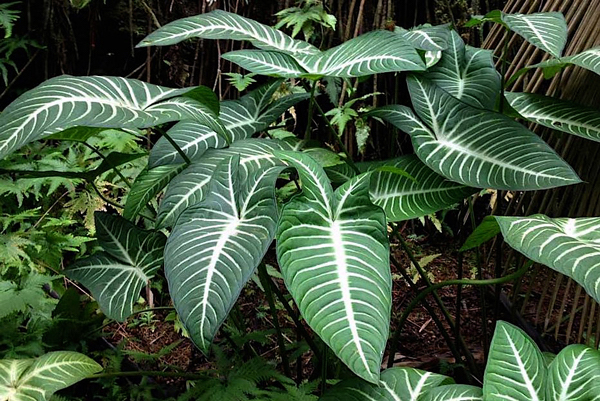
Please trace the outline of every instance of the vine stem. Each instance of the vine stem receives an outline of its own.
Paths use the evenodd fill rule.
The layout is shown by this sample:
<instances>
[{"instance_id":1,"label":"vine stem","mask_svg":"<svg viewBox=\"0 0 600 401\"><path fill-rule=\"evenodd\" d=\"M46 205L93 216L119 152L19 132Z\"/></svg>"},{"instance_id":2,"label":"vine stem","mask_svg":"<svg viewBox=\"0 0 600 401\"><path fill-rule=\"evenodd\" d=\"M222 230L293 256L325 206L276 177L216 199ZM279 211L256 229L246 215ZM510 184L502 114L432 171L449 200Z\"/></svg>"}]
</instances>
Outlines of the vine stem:
<instances>
[{"instance_id":1,"label":"vine stem","mask_svg":"<svg viewBox=\"0 0 600 401\"><path fill-rule=\"evenodd\" d=\"M274 327L275 327L277 340L283 367L285 375L291 378L291 372L289 360L287 356L284 339L281 328L279 324L278 317L272 290L272 282L269 277L264 261L259 264L258 268L259 278L262 283L269 306Z\"/></svg>"},{"instance_id":2,"label":"vine stem","mask_svg":"<svg viewBox=\"0 0 600 401\"><path fill-rule=\"evenodd\" d=\"M420 265L409 247L396 228L394 232L404 250L428 288L432 287L432 284L424 271ZM440 309L451 330L455 332L455 323L451 315L437 292L432 291L432 294L436 303ZM477 372L477 367L474 359L463 337L459 334L457 340L460 344L469 367L473 373ZM444 332L443 326L439 329ZM453 342L448 342L449 346Z\"/></svg>"},{"instance_id":3,"label":"vine stem","mask_svg":"<svg viewBox=\"0 0 600 401\"><path fill-rule=\"evenodd\" d=\"M342 150L346 157L344 158L349 167L351 167L356 174L360 174L360 171L356 165L353 161L346 147L342 141L333 127L330 121L321 107L318 103L315 103L317 109L319 113L326 123L327 126L332 135L335 139L338 145Z\"/></svg>"},{"instance_id":4,"label":"vine stem","mask_svg":"<svg viewBox=\"0 0 600 401\"><path fill-rule=\"evenodd\" d=\"M207 370L202 374L183 372L175 372L153 371L138 371L116 372L107 372L95 374L85 377L88 379L111 378L112 377L135 377L139 376L162 377L172 377L188 379L192 380L205 379L208 377L205 373L212 372Z\"/></svg>"},{"instance_id":5,"label":"vine stem","mask_svg":"<svg viewBox=\"0 0 600 401\"><path fill-rule=\"evenodd\" d=\"M484 355L484 360L487 360L488 350L488 335L487 312L487 304L485 290L482 286L480 290L480 301L482 325L482 336ZM477 246L475 251L477 270L477 280L483 280L483 269L480 250ZM474 232L477 226L474 211L474 202L473 197L470 197L468 201L468 207L472 229Z\"/></svg>"},{"instance_id":6,"label":"vine stem","mask_svg":"<svg viewBox=\"0 0 600 401\"><path fill-rule=\"evenodd\" d=\"M502 284L521 277L526 273L531 265L529 262L515 272L509 275L500 278L476 280L464 279L449 280L435 284L425 289L418 294L404 311L399 320L397 330L394 336L396 339L396 333L400 332L409 315L420 302L429 294L437 290L447 286L455 285L464 286L462 285L484 286Z\"/></svg>"}]
</instances>

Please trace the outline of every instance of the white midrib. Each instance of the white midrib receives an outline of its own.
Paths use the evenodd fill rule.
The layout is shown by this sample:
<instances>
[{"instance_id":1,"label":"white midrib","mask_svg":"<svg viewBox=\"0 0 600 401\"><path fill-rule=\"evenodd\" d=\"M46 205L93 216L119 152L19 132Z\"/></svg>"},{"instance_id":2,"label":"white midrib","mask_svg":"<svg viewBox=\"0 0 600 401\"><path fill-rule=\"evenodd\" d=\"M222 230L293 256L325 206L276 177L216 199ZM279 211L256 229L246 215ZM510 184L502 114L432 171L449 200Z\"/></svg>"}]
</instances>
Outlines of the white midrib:
<instances>
[{"instance_id":1,"label":"white midrib","mask_svg":"<svg viewBox=\"0 0 600 401\"><path fill-rule=\"evenodd\" d=\"M381 381L380 383L385 389L393 399L395 401L404 401L392 390L394 389L390 388L386 382Z\"/></svg>"},{"instance_id":2,"label":"white midrib","mask_svg":"<svg viewBox=\"0 0 600 401\"><path fill-rule=\"evenodd\" d=\"M352 301L349 283L349 276L346 256L342 236L342 232L339 221L331 221L331 235L335 256L339 283L346 315L354 344L355 344L358 354L366 370L371 372L362 347L352 306Z\"/></svg>"},{"instance_id":3,"label":"white midrib","mask_svg":"<svg viewBox=\"0 0 600 401\"><path fill-rule=\"evenodd\" d=\"M522 18L522 21L526 23L531 30L532 30L534 34L547 49L551 49L550 48L544 38L540 33L536 27L526 18ZM557 57L559 56L561 55L557 55Z\"/></svg>"},{"instance_id":4,"label":"white midrib","mask_svg":"<svg viewBox=\"0 0 600 401\"><path fill-rule=\"evenodd\" d=\"M201 300L202 310L200 324L200 338L204 345L205 341L204 336L204 328L206 320L206 311L208 304L208 298L210 294L210 288L213 276L216 269L216 265L228 240L236 234L239 221L237 217L231 215L231 219L225 229L221 234L218 241L213 250L209 264L207 268L207 276L204 284L202 302Z\"/></svg>"},{"instance_id":5,"label":"white midrib","mask_svg":"<svg viewBox=\"0 0 600 401\"><path fill-rule=\"evenodd\" d=\"M130 255L127 249L119 242L118 238L113 235L106 225L101 222L100 223L104 228L106 232L127 261L131 266L136 266L136 262L132 260Z\"/></svg>"},{"instance_id":6,"label":"white midrib","mask_svg":"<svg viewBox=\"0 0 600 401\"><path fill-rule=\"evenodd\" d=\"M557 401L569 401L569 396L571 395L569 392L570 386L577 371L577 367L584 355L583 353L574 359L571 369L570 367L569 372L565 380L561 383L562 389L560 395Z\"/></svg>"},{"instance_id":7,"label":"white midrib","mask_svg":"<svg viewBox=\"0 0 600 401\"><path fill-rule=\"evenodd\" d=\"M524 380L525 385L529 394L531 401L540 401L537 391L534 386L522 361L519 353L508 332L503 328L509 344L513 353L520 372Z\"/></svg>"}]
</instances>

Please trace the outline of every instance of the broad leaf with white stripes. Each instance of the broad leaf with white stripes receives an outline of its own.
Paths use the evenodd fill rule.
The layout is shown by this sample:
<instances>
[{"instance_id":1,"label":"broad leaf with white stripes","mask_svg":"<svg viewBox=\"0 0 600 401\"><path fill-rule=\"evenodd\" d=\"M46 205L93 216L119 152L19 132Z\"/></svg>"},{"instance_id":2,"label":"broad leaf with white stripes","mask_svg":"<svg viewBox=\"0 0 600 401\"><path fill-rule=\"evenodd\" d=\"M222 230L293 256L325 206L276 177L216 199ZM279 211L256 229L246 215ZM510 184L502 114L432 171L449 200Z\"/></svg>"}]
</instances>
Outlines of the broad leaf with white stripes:
<instances>
[{"instance_id":1,"label":"broad leaf with white stripes","mask_svg":"<svg viewBox=\"0 0 600 401\"><path fill-rule=\"evenodd\" d=\"M330 389L318 401L416 401L424 399L423 397L430 391L442 385L452 383L453 380L445 376L412 368L405 367L389 368L382 373L378 384L368 383L358 379L351 379L345 380Z\"/></svg>"},{"instance_id":2,"label":"broad leaf with white stripes","mask_svg":"<svg viewBox=\"0 0 600 401\"><path fill-rule=\"evenodd\" d=\"M47 401L57 391L68 387L93 374L101 371L102 367L92 359L80 353L68 351L59 351L45 354L35 359L24 359L14 360L8 359L0 360L0 399L4 401Z\"/></svg>"},{"instance_id":3,"label":"broad leaf with white stripes","mask_svg":"<svg viewBox=\"0 0 600 401\"><path fill-rule=\"evenodd\" d=\"M573 279L582 286L596 301L600 303L600 218L551 218L540 214L527 217L496 217L505 240L510 246L534 261L545 265Z\"/></svg>"},{"instance_id":4,"label":"broad leaf with white stripes","mask_svg":"<svg viewBox=\"0 0 600 401\"><path fill-rule=\"evenodd\" d=\"M395 106L396 110L386 120L410 135L417 155L425 164L438 173L449 179L471 187L515 190L534 190L550 188L578 183L580 179L568 164L561 159L552 148L532 132L506 116L486 110L474 108L456 99L428 80L417 76L408 77L409 89L414 107L421 120L408 108L403 106Z\"/></svg>"},{"instance_id":5,"label":"broad leaf with white stripes","mask_svg":"<svg viewBox=\"0 0 600 401\"><path fill-rule=\"evenodd\" d=\"M400 27L395 27L394 32L402 36L415 48L427 51L442 51L449 47L450 26L446 24L434 26L426 25L417 26L407 30Z\"/></svg>"},{"instance_id":6,"label":"broad leaf with white stripes","mask_svg":"<svg viewBox=\"0 0 600 401\"><path fill-rule=\"evenodd\" d=\"M207 126L198 122L189 120L179 122L167 131L167 135L173 140L190 160L200 158L207 149L214 148L220 148L226 146L226 141L223 137ZM185 163L180 154L167 139L163 135L156 143L151 150L148 163L149 169L164 165Z\"/></svg>"},{"instance_id":7,"label":"broad leaf with white stripes","mask_svg":"<svg viewBox=\"0 0 600 401\"><path fill-rule=\"evenodd\" d=\"M132 220L140 214L144 210L146 206L166 185L185 168L185 164L176 164L172 165L165 165L143 170L136 178L128 194L123 214L125 218Z\"/></svg>"},{"instance_id":8,"label":"broad leaf with white stripes","mask_svg":"<svg viewBox=\"0 0 600 401\"><path fill-rule=\"evenodd\" d=\"M366 33L328 50L317 54L299 56L285 54L273 51L255 50L243 50L226 53L223 57L254 73L292 78L297 77L358 77L380 73L402 71L421 71L426 69L425 65L417 52L403 36L384 30Z\"/></svg>"},{"instance_id":9,"label":"broad leaf with white stripes","mask_svg":"<svg viewBox=\"0 0 600 401\"><path fill-rule=\"evenodd\" d=\"M547 388L546 397L546 401L591 401L600 399L600 351L584 345L574 344L563 349L550 364L548 368Z\"/></svg>"},{"instance_id":10,"label":"broad leaf with white stripes","mask_svg":"<svg viewBox=\"0 0 600 401\"><path fill-rule=\"evenodd\" d=\"M370 197L373 203L383 208L386 214L387 220L393 222L413 219L427 215L452 206L479 190L465 186L446 179L429 168L414 155L409 155L383 163L377 163L371 174ZM408 174L412 179L403 174L399 174L394 169L398 169Z\"/></svg>"},{"instance_id":11,"label":"broad leaf with white stripes","mask_svg":"<svg viewBox=\"0 0 600 401\"><path fill-rule=\"evenodd\" d=\"M234 142L231 147L223 149L212 149L207 151L202 158L193 163L175 177L169 184L159 207L156 225L159 228L172 227L181 213L189 207L200 202L204 199L211 179L215 172L217 166L223 161L234 156L239 156L240 160L239 173L242 183L256 171L281 164L273 154L273 150L290 150L291 146L284 141L263 139L248 139Z\"/></svg>"},{"instance_id":12,"label":"broad leaf with white stripes","mask_svg":"<svg viewBox=\"0 0 600 401\"><path fill-rule=\"evenodd\" d=\"M546 368L542 354L533 340L517 327L502 321L498 321L490 347L488 363L484 375L484 385L483 390L486 401L506 400L521 401L545 401Z\"/></svg>"},{"instance_id":13,"label":"broad leaf with white stripes","mask_svg":"<svg viewBox=\"0 0 600 401\"><path fill-rule=\"evenodd\" d=\"M501 87L501 78L495 67L493 60L493 51L466 46L457 31L451 31L449 38L449 46L443 51L441 60L434 66L429 69L425 76L447 92L471 106L484 109L493 110Z\"/></svg>"},{"instance_id":14,"label":"broad leaf with white stripes","mask_svg":"<svg viewBox=\"0 0 600 401\"><path fill-rule=\"evenodd\" d=\"M282 167L271 167L255 171L243 181L238 173L239 156L232 156L218 165L211 181L209 194L203 202L186 210L180 217L168 240L165 252L165 272L174 305L193 342L204 352L208 351L213 338L237 299L242 288L261 261L274 237L277 224L277 209L274 193L274 183Z\"/></svg>"},{"instance_id":15,"label":"broad leaf with white stripes","mask_svg":"<svg viewBox=\"0 0 600 401\"><path fill-rule=\"evenodd\" d=\"M423 398L419 399L419 401L483 401L483 392L481 388L473 386L460 384L453 384L449 385L446 385L434 388L428 391Z\"/></svg>"},{"instance_id":16,"label":"broad leaf with white stripes","mask_svg":"<svg viewBox=\"0 0 600 401\"><path fill-rule=\"evenodd\" d=\"M190 98L179 97L194 88L171 89L134 80L117 77L75 77L66 75L53 78L20 96L7 107L0 116L0 159L27 143L75 126L81 126L115 128L145 128L172 121L188 118L209 123L215 116L209 108Z\"/></svg>"},{"instance_id":17,"label":"broad leaf with white stripes","mask_svg":"<svg viewBox=\"0 0 600 401\"><path fill-rule=\"evenodd\" d=\"M542 12L544 13L522 14L508 14L502 13L502 21L513 31L535 46L549 53L555 57L560 57L565 46L567 38L567 26L564 15L558 12Z\"/></svg>"},{"instance_id":18,"label":"broad leaf with white stripes","mask_svg":"<svg viewBox=\"0 0 600 401\"><path fill-rule=\"evenodd\" d=\"M284 280L302 315L311 327L335 353L355 374L372 383L378 383L382 356L388 336L391 302L391 276L389 264L389 246L384 212L370 202L368 194L369 174L364 174L352 179L334 192L323 170L315 160L306 155L295 152L276 152L277 156L297 170L302 184L302 193L294 197L283 209L277 232L277 256Z\"/></svg>"},{"instance_id":19,"label":"broad leaf with white stripes","mask_svg":"<svg viewBox=\"0 0 600 401\"><path fill-rule=\"evenodd\" d=\"M95 217L98 241L103 250L89 257L77 261L66 270L65 274L70 278L78 281L90 290L103 312L109 317L119 321L124 321L133 311L133 306L138 299L142 288L147 284L161 266L163 261L163 250L167 239L162 233L142 230L120 216L96 212Z\"/></svg>"},{"instance_id":20,"label":"broad leaf with white stripes","mask_svg":"<svg viewBox=\"0 0 600 401\"><path fill-rule=\"evenodd\" d=\"M547 127L558 130L592 140L600 142L600 111L596 109L575 104L571 102L536 94L523 93L505 92L505 97L513 108L524 118Z\"/></svg>"},{"instance_id":21,"label":"broad leaf with white stripes","mask_svg":"<svg viewBox=\"0 0 600 401\"><path fill-rule=\"evenodd\" d=\"M276 101L272 100L273 95L283 82L279 80L275 80L248 93L237 100L228 100L221 103L219 118L228 134L231 142L237 141L251 137L252 135L265 129L276 120L287 110L299 102L310 97L309 93L297 93L281 97ZM193 161L199 159L208 148L220 148L225 146L225 140L203 124L193 121L183 121L178 123L168 131L168 135L174 140L189 159ZM149 162L150 167L167 164L182 163L183 159L167 139L163 137L158 140L151 151Z\"/></svg>"},{"instance_id":22,"label":"broad leaf with white stripes","mask_svg":"<svg viewBox=\"0 0 600 401\"><path fill-rule=\"evenodd\" d=\"M236 14L220 10L215 10L208 13L198 15L177 20L165 25L149 35L140 42L137 47L172 45L191 38L242 40L248 41L258 48L266 50L272 50L292 54L314 54L320 52L317 48L305 41L297 40L274 28Z\"/></svg>"}]
</instances>

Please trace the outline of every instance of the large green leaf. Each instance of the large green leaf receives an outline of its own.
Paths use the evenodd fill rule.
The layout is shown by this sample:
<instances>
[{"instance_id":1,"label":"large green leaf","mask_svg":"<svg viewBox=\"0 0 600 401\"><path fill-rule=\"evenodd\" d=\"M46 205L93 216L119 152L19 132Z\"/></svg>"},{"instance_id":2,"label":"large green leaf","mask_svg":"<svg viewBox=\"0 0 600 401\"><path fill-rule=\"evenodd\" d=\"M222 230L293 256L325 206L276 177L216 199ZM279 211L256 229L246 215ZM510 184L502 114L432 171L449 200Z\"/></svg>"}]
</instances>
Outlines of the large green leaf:
<instances>
[{"instance_id":1,"label":"large green leaf","mask_svg":"<svg viewBox=\"0 0 600 401\"><path fill-rule=\"evenodd\" d=\"M167 238L161 233L142 230L120 216L96 212L95 217L98 241L103 251L86 258L77 261L64 272L70 278L80 282L91 291L104 313L109 317L119 321L125 320L133 311L133 307L139 297L140 291L149 281L161 266L163 259L163 251Z\"/></svg>"},{"instance_id":2,"label":"large green leaf","mask_svg":"<svg viewBox=\"0 0 600 401\"><path fill-rule=\"evenodd\" d=\"M321 53L301 56L285 54L273 51L255 50L243 50L226 53L223 57L254 73L292 78L305 76L310 77L357 77L381 73L399 71L420 71L426 68L421 58L416 51L403 36L387 31L374 31L359 36L331 49Z\"/></svg>"},{"instance_id":3,"label":"large green leaf","mask_svg":"<svg viewBox=\"0 0 600 401\"><path fill-rule=\"evenodd\" d=\"M507 83L508 84L513 82L522 75L532 69L537 68L542 68L544 77L547 78L551 78L566 67L575 65L594 72L600 75L600 47L596 47L584 51L578 54L570 56L558 58L552 58L543 62L525 67L516 72Z\"/></svg>"},{"instance_id":4,"label":"large green leaf","mask_svg":"<svg viewBox=\"0 0 600 401\"><path fill-rule=\"evenodd\" d=\"M600 302L600 218L552 218L542 215L535 215L527 217L496 217L506 242L512 247L536 262L544 264L559 272L572 278L584 288L596 301Z\"/></svg>"},{"instance_id":5,"label":"large green leaf","mask_svg":"<svg viewBox=\"0 0 600 401\"><path fill-rule=\"evenodd\" d=\"M400 27L395 27L394 32L395 32L401 35L415 48L427 51L441 51L448 48L451 30L449 24L435 26L423 25L406 30Z\"/></svg>"},{"instance_id":6,"label":"large green leaf","mask_svg":"<svg viewBox=\"0 0 600 401\"><path fill-rule=\"evenodd\" d=\"M145 83L140 81L116 77L83 77L61 76L49 80L22 95L9 105L0 115L0 159L25 144L71 127L80 126L115 128L144 128L184 118L197 119L206 123L215 118L211 110L197 101L190 98L176 97L192 89L171 89Z\"/></svg>"},{"instance_id":7,"label":"large green leaf","mask_svg":"<svg viewBox=\"0 0 600 401\"><path fill-rule=\"evenodd\" d=\"M53 393L61 389L68 387L92 374L99 372L103 369L99 364L82 354L69 351L49 352L36 359L0 360L0 400L7 401L48 401Z\"/></svg>"},{"instance_id":8,"label":"large green leaf","mask_svg":"<svg viewBox=\"0 0 600 401\"><path fill-rule=\"evenodd\" d=\"M197 159L201 157L207 149L224 147L227 144L225 139L207 126L195 121L187 120L179 122L167 131L167 135L177 144L182 152L191 160ZM182 156L165 137L161 137L151 149L148 165L150 169L163 165L184 163Z\"/></svg>"},{"instance_id":9,"label":"large green leaf","mask_svg":"<svg viewBox=\"0 0 600 401\"><path fill-rule=\"evenodd\" d=\"M211 12L177 20L166 25L149 35L140 42L136 47L155 46L161 46L175 44L190 38L220 39L243 40L249 41L255 46L261 49L277 51L292 54L314 54L320 52L317 48L306 42L294 39L280 31L271 27L233 13L220 10L215 10Z\"/></svg>"},{"instance_id":10,"label":"large green leaf","mask_svg":"<svg viewBox=\"0 0 600 401\"><path fill-rule=\"evenodd\" d=\"M345 380L330 389L318 401L415 401L422 400L424 396L431 390L443 384L452 383L452 379L445 376L416 369L403 367L388 369L382 372L380 381L376 384L368 383L358 379L351 379Z\"/></svg>"},{"instance_id":11,"label":"large green leaf","mask_svg":"<svg viewBox=\"0 0 600 401\"><path fill-rule=\"evenodd\" d=\"M425 123L418 119L411 110L403 106L393 106L393 110L384 119L410 135L417 155L425 164L438 173L449 179L472 187L517 190L536 190L577 183L581 181L571 167L558 156L555 151L536 135L508 117L490 111L474 108L456 99L426 79L411 75L408 80L412 101L417 113Z\"/></svg>"},{"instance_id":12,"label":"large green leaf","mask_svg":"<svg viewBox=\"0 0 600 401\"><path fill-rule=\"evenodd\" d=\"M165 271L174 305L182 321L195 344L206 353L214 336L237 299L242 288L262 259L274 237L277 224L277 208L274 195L274 183L282 167L273 167L259 170L242 181L238 172L239 156L233 156L218 165L212 179L209 194L203 202L186 210L180 217L168 240L165 252Z\"/></svg>"},{"instance_id":13,"label":"large green leaf","mask_svg":"<svg viewBox=\"0 0 600 401\"><path fill-rule=\"evenodd\" d=\"M373 203L383 208L388 221L398 221L407 220L428 215L439 210L450 207L476 192L478 190L448 180L429 168L414 155L409 155L393 160L378 164L376 169L371 173L370 196ZM404 175L381 167L391 167L402 170L410 175L412 179Z\"/></svg>"},{"instance_id":14,"label":"large green leaf","mask_svg":"<svg viewBox=\"0 0 600 401\"><path fill-rule=\"evenodd\" d=\"M565 46L567 38L567 25L563 14L558 12L546 12L542 13L522 14L508 14L502 13L502 20L510 29L518 34L535 46L547 52L556 57L560 57Z\"/></svg>"},{"instance_id":15,"label":"large green leaf","mask_svg":"<svg viewBox=\"0 0 600 401\"><path fill-rule=\"evenodd\" d=\"M523 401L541 401L545 400L546 369L543 356L536 344L520 329L506 322L498 321L494 335L490 346L489 357L484 376L484 385L483 390L486 401L504 400Z\"/></svg>"},{"instance_id":16,"label":"large green leaf","mask_svg":"<svg viewBox=\"0 0 600 401\"><path fill-rule=\"evenodd\" d=\"M575 104L571 102L535 94L523 93L505 92L505 96L513 108L524 118L544 126L596 141L600 141L600 112L596 109Z\"/></svg>"},{"instance_id":17,"label":"large green leaf","mask_svg":"<svg viewBox=\"0 0 600 401\"><path fill-rule=\"evenodd\" d=\"M211 178L215 172L217 166L225 160L237 155L240 159L240 182L244 182L254 171L278 165L280 161L272 154L272 150L288 150L292 147L284 141L263 139L248 139L234 142L231 147L224 149L212 149L206 152L201 159L193 163L175 177L168 186L158 211L157 228L172 227L181 213L189 207L203 200Z\"/></svg>"},{"instance_id":18,"label":"large green leaf","mask_svg":"<svg viewBox=\"0 0 600 401\"><path fill-rule=\"evenodd\" d=\"M281 84L282 80L275 80L252 91L238 100L230 100L222 102L219 118L228 134L229 139L233 142L248 138L257 132L264 130L288 109L297 103L310 97L308 93L301 93L284 96L273 102L272 97ZM208 148L220 148L225 146L225 140L203 124L193 121L183 121L178 123L168 131L168 135L174 140L189 159L193 161L199 159ZM151 168L160 165L176 163L182 163L183 160L179 153L166 138L160 138L154 146L150 154L149 164Z\"/></svg>"},{"instance_id":19,"label":"large green leaf","mask_svg":"<svg viewBox=\"0 0 600 401\"><path fill-rule=\"evenodd\" d=\"M466 46L457 31L452 31L449 36L449 46L443 51L441 60L424 75L447 92L471 106L490 110L494 108L501 86L501 78L494 65L492 51Z\"/></svg>"},{"instance_id":20,"label":"large green leaf","mask_svg":"<svg viewBox=\"0 0 600 401\"><path fill-rule=\"evenodd\" d=\"M382 356L388 336L391 302L391 275L389 265L389 246L387 237L385 216L382 210L370 202L368 195L368 173L355 177L334 192L323 170L315 160L306 155L294 152L278 152L277 156L297 169L302 185L302 193L291 200L283 209L277 233L277 256L286 285L307 322L322 339L349 368L360 377L372 383L378 383Z\"/></svg>"},{"instance_id":21,"label":"large green leaf","mask_svg":"<svg viewBox=\"0 0 600 401\"><path fill-rule=\"evenodd\" d=\"M140 173L134 182L128 194L127 201L122 215L126 218L132 220L141 213L149 202L178 174L185 168L184 164L167 165L160 166L150 169L146 169Z\"/></svg>"},{"instance_id":22,"label":"large green leaf","mask_svg":"<svg viewBox=\"0 0 600 401\"><path fill-rule=\"evenodd\" d=\"M419 401L483 401L483 392L481 388L468 385L454 384L437 387L432 389L427 392L424 397L419 399Z\"/></svg>"},{"instance_id":23,"label":"large green leaf","mask_svg":"<svg viewBox=\"0 0 600 401\"><path fill-rule=\"evenodd\" d=\"M600 399L600 351L583 345L574 344L563 349L549 365L548 370L546 401L591 401Z\"/></svg>"}]
</instances>

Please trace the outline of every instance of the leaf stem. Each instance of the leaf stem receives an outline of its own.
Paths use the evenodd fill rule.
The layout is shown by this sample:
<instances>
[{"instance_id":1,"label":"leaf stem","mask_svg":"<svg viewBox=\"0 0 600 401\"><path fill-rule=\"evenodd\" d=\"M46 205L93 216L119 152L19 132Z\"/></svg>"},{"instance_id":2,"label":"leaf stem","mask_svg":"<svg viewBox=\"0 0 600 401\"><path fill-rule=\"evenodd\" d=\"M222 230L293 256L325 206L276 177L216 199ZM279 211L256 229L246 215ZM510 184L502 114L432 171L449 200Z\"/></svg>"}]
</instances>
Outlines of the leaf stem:
<instances>
[{"instance_id":1,"label":"leaf stem","mask_svg":"<svg viewBox=\"0 0 600 401\"><path fill-rule=\"evenodd\" d=\"M487 306L485 288L480 288L480 301L482 325L482 336L484 355L484 360L487 360L488 348L488 335L487 312ZM483 280L483 269L480 250L478 246L475 250L477 271L477 280ZM474 231L477 226L474 213L474 204L473 197L469 197L468 202L468 207L472 230Z\"/></svg>"},{"instance_id":2,"label":"leaf stem","mask_svg":"<svg viewBox=\"0 0 600 401\"><path fill-rule=\"evenodd\" d=\"M105 372L91 375L86 377L89 379L109 378L114 377L135 377L139 376L162 377L172 377L188 379L193 380L203 379L207 379L208 377L205 373L201 374L196 373L180 372L149 371L128 371L126 372ZM204 371L207 373L210 371Z\"/></svg>"},{"instance_id":3,"label":"leaf stem","mask_svg":"<svg viewBox=\"0 0 600 401\"><path fill-rule=\"evenodd\" d=\"M106 156L105 156L95 147L91 145L86 142L81 142L84 146L88 147L93 152L101 158L105 163L109 165L127 186L129 188L131 188L131 182L122 174L118 168L109 161Z\"/></svg>"},{"instance_id":4,"label":"leaf stem","mask_svg":"<svg viewBox=\"0 0 600 401\"><path fill-rule=\"evenodd\" d=\"M263 260L258 267L259 278L262 283L269 306L274 327L275 327L278 345L285 375L291 378L291 371L288 357L286 351L285 344L281 328L279 324L277 312L273 296L271 281L267 271Z\"/></svg>"},{"instance_id":5,"label":"leaf stem","mask_svg":"<svg viewBox=\"0 0 600 401\"><path fill-rule=\"evenodd\" d=\"M191 161L189 158L181 148L175 141L164 129L157 127L154 128L171 144L187 165L191 165Z\"/></svg>"},{"instance_id":6,"label":"leaf stem","mask_svg":"<svg viewBox=\"0 0 600 401\"><path fill-rule=\"evenodd\" d=\"M315 98L315 94L318 80L313 80L310 92L310 97L307 122L304 138L307 141L311 139L312 119L313 119L314 109L316 103Z\"/></svg>"}]
</instances>

